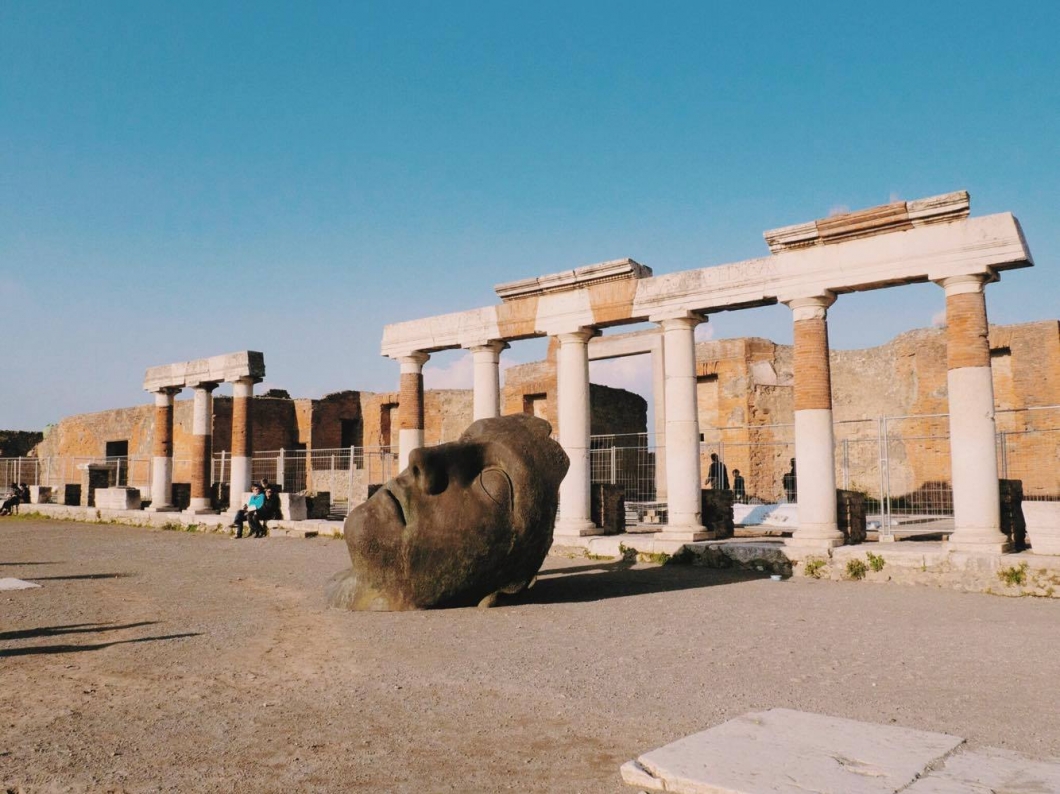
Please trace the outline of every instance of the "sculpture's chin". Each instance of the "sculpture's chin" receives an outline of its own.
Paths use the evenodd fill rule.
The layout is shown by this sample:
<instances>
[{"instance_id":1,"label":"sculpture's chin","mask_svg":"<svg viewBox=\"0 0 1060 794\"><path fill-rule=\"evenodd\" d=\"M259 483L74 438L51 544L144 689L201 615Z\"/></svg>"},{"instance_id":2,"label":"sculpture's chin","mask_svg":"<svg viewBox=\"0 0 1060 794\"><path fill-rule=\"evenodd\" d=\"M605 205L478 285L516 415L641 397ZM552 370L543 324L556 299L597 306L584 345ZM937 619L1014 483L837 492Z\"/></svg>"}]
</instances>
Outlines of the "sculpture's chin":
<instances>
[{"instance_id":1,"label":"sculpture's chin","mask_svg":"<svg viewBox=\"0 0 1060 794\"><path fill-rule=\"evenodd\" d=\"M395 603L383 593L375 589L366 583L363 576L359 576L352 568L335 574L329 581L326 590L327 601L330 606L355 611L401 611L409 609L407 605Z\"/></svg>"}]
</instances>

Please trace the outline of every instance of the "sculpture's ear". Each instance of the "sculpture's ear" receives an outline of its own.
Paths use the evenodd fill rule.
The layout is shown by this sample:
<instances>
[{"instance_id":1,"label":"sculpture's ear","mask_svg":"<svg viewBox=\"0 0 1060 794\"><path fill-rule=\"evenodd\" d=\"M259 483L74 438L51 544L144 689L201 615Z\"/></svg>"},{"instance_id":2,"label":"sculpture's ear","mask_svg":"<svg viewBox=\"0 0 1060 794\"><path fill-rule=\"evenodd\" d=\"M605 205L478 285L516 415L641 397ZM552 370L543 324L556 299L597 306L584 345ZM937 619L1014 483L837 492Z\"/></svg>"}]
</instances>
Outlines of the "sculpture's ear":
<instances>
[{"instance_id":1,"label":"sculpture's ear","mask_svg":"<svg viewBox=\"0 0 1060 794\"><path fill-rule=\"evenodd\" d=\"M480 474L479 481L483 489L494 502L508 510L514 509L514 490L512 482L507 473L498 468L487 468Z\"/></svg>"}]
</instances>

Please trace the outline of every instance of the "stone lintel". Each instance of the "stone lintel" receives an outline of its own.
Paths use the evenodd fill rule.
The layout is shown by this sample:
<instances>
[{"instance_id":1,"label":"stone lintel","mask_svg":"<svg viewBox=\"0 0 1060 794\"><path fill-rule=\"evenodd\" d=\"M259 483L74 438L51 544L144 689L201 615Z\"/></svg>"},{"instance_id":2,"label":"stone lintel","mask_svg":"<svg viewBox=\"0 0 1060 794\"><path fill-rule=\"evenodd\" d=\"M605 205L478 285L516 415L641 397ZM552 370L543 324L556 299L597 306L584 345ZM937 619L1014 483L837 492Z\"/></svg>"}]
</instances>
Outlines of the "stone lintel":
<instances>
[{"instance_id":1,"label":"stone lintel","mask_svg":"<svg viewBox=\"0 0 1060 794\"><path fill-rule=\"evenodd\" d=\"M599 263L557 273L496 285L495 292L504 302L518 298L583 288L596 284L617 280L646 278L652 276L652 269L627 258Z\"/></svg>"},{"instance_id":2,"label":"stone lintel","mask_svg":"<svg viewBox=\"0 0 1060 794\"><path fill-rule=\"evenodd\" d=\"M146 391L155 392L165 388L178 389L202 384L226 382L247 378L252 378L259 381L265 377L265 367L263 353L254 351L242 351L208 358L147 368L143 386Z\"/></svg>"},{"instance_id":3,"label":"stone lintel","mask_svg":"<svg viewBox=\"0 0 1060 794\"><path fill-rule=\"evenodd\" d=\"M847 240L910 229L919 226L961 220L969 216L970 200L967 190L905 202L896 202L766 231L764 236L772 253L815 245L831 244Z\"/></svg>"}]
</instances>

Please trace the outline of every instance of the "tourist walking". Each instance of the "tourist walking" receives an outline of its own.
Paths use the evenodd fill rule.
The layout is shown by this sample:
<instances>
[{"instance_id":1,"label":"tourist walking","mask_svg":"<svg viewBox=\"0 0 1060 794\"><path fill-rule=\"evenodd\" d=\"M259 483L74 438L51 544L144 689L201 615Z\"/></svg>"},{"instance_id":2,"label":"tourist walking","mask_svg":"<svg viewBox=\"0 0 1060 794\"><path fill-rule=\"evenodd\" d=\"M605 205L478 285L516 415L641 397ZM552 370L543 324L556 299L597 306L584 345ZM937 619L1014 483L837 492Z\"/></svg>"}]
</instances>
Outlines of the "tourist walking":
<instances>
[{"instance_id":1,"label":"tourist walking","mask_svg":"<svg viewBox=\"0 0 1060 794\"><path fill-rule=\"evenodd\" d=\"M729 479L726 465L721 461L716 453L711 453L711 463L708 472L708 484L711 489L716 490L729 490Z\"/></svg>"}]
</instances>

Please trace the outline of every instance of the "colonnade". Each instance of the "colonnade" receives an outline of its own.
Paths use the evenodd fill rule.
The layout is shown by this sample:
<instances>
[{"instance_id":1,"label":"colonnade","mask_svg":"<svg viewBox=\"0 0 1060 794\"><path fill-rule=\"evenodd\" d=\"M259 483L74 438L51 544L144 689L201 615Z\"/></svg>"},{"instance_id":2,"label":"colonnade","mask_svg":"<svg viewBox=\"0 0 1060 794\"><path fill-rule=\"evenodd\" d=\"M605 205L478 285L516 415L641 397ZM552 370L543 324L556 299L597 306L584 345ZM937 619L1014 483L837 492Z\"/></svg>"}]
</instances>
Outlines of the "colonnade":
<instances>
[{"instance_id":1,"label":"colonnade","mask_svg":"<svg viewBox=\"0 0 1060 794\"><path fill-rule=\"evenodd\" d=\"M145 376L144 389L155 394L155 404L152 461L152 498L149 510L159 512L175 512L172 495L173 471L174 397L185 388L193 389L193 410L189 449L191 458L189 515L214 513L211 496L213 447L212 431L213 391L223 382L233 383L230 491L233 505L250 486L253 445L253 387L264 378L264 361L261 353L247 351L195 361L150 368Z\"/></svg>"},{"instance_id":2,"label":"colonnade","mask_svg":"<svg viewBox=\"0 0 1060 794\"><path fill-rule=\"evenodd\" d=\"M964 275L939 280L946 296L950 415L955 527L950 549L969 551L1001 551L1008 547L1001 531L996 459L994 448L995 429L983 275ZM795 450L798 484L798 526L788 544L794 554L821 552L845 542L837 521L835 458L827 313L837 296L827 289L822 294L785 300L792 313L794 345L794 400ZM663 333L664 385L662 398L665 408L665 462L668 523L658 539L692 542L708 538L701 516L702 478L694 330L706 318L694 312L681 312L678 316L655 318ZM570 469L560 488L556 536L582 536L600 533L590 518L590 457L589 342L600 331L589 325L554 334L558 344L556 358L558 439L570 458ZM400 467L405 468L410 451L424 442L422 367L430 357L424 350L401 356L401 402ZM509 346L503 339L467 346L474 358L474 420L500 415L500 352Z\"/></svg>"}]
</instances>

